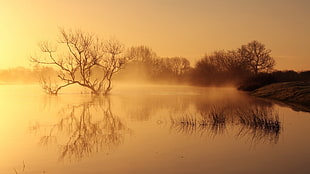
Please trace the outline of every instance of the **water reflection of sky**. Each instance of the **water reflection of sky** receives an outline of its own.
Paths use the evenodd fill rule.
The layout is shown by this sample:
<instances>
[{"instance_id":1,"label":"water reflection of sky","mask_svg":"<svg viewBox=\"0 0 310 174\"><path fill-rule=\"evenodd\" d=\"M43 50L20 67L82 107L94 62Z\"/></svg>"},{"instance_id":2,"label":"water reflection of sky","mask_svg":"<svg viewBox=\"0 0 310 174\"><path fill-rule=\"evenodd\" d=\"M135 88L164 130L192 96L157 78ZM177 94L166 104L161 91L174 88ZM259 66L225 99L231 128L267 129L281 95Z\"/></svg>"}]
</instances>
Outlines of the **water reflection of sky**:
<instances>
[{"instance_id":1,"label":"water reflection of sky","mask_svg":"<svg viewBox=\"0 0 310 174\"><path fill-rule=\"evenodd\" d=\"M142 89L136 88L116 89L114 94L108 97L94 98L87 95L82 95L50 97L42 95L32 96L30 92L33 88L24 88L28 93L20 93L9 98L6 92L0 93L6 96L7 100L1 99L1 143L1 152L5 157L1 157L1 173L15 169L22 174L23 160L26 166L23 172L44 171L55 173L87 173L92 172L125 173L203 173L211 171L221 173L233 172L260 173L289 173L295 171L306 172L310 170L306 164L310 162L308 158L310 141L302 135L310 131L309 125L310 121L309 113L294 111L263 100L258 100L229 88L220 89L210 88L170 87L166 88L150 86ZM254 117L247 117L253 113L266 119L253 121ZM275 126L274 121L279 121L279 129ZM169 94L169 91L176 91Z\"/></svg>"}]
</instances>

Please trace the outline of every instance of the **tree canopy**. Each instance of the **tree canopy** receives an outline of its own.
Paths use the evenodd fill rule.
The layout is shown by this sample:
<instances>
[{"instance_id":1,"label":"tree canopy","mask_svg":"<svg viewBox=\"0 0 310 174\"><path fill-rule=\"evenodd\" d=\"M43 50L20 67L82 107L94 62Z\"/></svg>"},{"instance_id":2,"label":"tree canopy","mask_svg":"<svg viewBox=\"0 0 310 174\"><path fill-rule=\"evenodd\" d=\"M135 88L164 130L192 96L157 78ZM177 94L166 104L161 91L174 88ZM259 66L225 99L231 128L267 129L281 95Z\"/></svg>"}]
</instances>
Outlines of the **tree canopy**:
<instances>
[{"instance_id":1,"label":"tree canopy","mask_svg":"<svg viewBox=\"0 0 310 174\"><path fill-rule=\"evenodd\" d=\"M48 83L43 83L43 84L50 94L54 94L57 95L58 91L63 88L70 85L77 84L83 87L90 89L93 94L98 95L102 94L105 95L109 93L112 88L112 76L116 73L123 67L127 60L123 53L124 47L118 40L103 40L95 35L83 32L78 30L76 31L60 29L60 39L57 46L50 45L50 42L42 42L40 45L41 51L48 57L40 58L31 58L32 62L43 65L48 65L53 66L58 69L57 77L61 80L62 84L52 86Z\"/></svg>"}]
</instances>

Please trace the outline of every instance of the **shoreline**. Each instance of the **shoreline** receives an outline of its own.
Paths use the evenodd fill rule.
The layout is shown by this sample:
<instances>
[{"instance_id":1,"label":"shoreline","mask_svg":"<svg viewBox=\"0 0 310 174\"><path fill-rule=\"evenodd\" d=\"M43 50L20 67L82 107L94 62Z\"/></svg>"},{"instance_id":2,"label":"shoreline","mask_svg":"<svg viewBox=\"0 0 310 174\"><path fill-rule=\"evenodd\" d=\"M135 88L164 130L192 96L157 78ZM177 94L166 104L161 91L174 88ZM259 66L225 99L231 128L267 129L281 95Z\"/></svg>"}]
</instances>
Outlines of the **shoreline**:
<instances>
[{"instance_id":1,"label":"shoreline","mask_svg":"<svg viewBox=\"0 0 310 174\"><path fill-rule=\"evenodd\" d=\"M268 85L262 87L249 92L249 95L262 98L265 98L281 102L291 107L295 110L310 112L310 82L308 81L295 81L293 82L287 82L275 83Z\"/></svg>"}]
</instances>

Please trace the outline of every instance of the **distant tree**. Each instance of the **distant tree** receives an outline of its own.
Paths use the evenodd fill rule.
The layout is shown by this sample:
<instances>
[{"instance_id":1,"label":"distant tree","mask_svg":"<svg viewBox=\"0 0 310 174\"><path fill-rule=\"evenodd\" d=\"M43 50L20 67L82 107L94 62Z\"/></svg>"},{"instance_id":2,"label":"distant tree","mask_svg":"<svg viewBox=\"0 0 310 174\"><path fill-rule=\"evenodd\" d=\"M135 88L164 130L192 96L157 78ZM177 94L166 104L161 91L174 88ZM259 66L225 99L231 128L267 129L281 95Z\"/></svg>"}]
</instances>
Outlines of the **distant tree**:
<instances>
[{"instance_id":1,"label":"distant tree","mask_svg":"<svg viewBox=\"0 0 310 174\"><path fill-rule=\"evenodd\" d=\"M255 40L246 45L242 45L239 51L240 54L243 59L247 60L248 64L248 65L251 70L255 75L259 73L260 72L268 72L273 69L273 68L275 64L275 60L271 57L270 52L271 54L271 50L266 48L265 45Z\"/></svg>"},{"instance_id":2,"label":"distant tree","mask_svg":"<svg viewBox=\"0 0 310 174\"><path fill-rule=\"evenodd\" d=\"M90 34L80 31L67 31L63 29L60 29L60 39L58 49L60 47L58 54L56 54L56 47L54 47L48 42L41 42L40 47L42 52L48 55L46 58L31 58L31 61L38 64L49 65L54 66L59 72L57 76L62 81L62 85L57 85L52 94L56 95L60 89L70 85L77 84L91 90L92 94L97 95L103 94L104 95L108 94L112 88L112 76L116 73L124 66L128 59L122 54L124 49L123 45L118 40L112 40L104 41L92 34Z\"/></svg>"},{"instance_id":3,"label":"distant tree","mask_svg":"<svg viewBox=\"0 0 310 174\"><path fill-rule=\"evenodd\" d=\"M126 66L126 70L122 72L127 74L134 75L135 79L144 78L146 77L147 80L157 81L173 82L182 80L184 76L190 69L190 62L186 58L180 57L164 58L158 57L156 53L149 47L141 45L143 46L130 47L127 52L127 57L131 58L131 63Z\"/></svg>"},{"instance_id":4,"label":"distant tree","mask_svg":"<svg viewBox=\"0 0 310 174\"><path fill-rule=\"evenodd\" d=\"M218 70L217 69L216 64L215 66L208 55L206 55L206 56L197 62L194 68L192 75L192 81L197 84L202 84L207 85L211 84L215 82L215 78L214 74L216 74Z\"/></svg>"},{"instance_id":5,"label":"distant tree","mask_svg":"<svg viewBox=\"0 0 310 174\"><path fill-rule=\"evenodd\" d=\"M142 45L140 46L134 46L125 51L125 55L130 61L124 68L124 70L118 74L117 74L116 78L117 80L126 81L131 83L134 82L138 82L150 80L150 75L154 70L153 63L157 56L156 54L150 47Z\"/></svg>"},{"instance_id":6,"label":"distant tree","mask_svg":"<svg viewBox=\"0 0 310 174\"><path fill-rule=\"evenodd\" d=\"M146 46L142 45L141 46L131 47L127 52L127 56L130 57L133 61L134 62L144 62L142 63L150 62L157 57L156 53L150 48Z\"/></svg>"},{"instance_id":7,"label":"distant tree","mask_svg":"<svg viewBox=\"0 0 310 174\"><path fill-rule=\"evenodd\" d=\"M166 59L167 63L167 65L176 76L180 76L183 75L190 70L190 63L186 58L178 57L174 57L172 58L168 58Z\"/></svg>"},{"instance_id":8,"label":"distant tree","mask_svg":"<svg viewBox=\"0 0 310 174\"><path fill-rule=\"evenodd\" d=\"M219 85L229 83L236 83L245 78L249 73L246 60L242 58L237 50L229 50L227 51L223 50L213 52L209 55L205 55L205 57L198 61L193 71L194 75L193 79L196 83L203 84L217 84Z\"/></svg>"}]
</instances>

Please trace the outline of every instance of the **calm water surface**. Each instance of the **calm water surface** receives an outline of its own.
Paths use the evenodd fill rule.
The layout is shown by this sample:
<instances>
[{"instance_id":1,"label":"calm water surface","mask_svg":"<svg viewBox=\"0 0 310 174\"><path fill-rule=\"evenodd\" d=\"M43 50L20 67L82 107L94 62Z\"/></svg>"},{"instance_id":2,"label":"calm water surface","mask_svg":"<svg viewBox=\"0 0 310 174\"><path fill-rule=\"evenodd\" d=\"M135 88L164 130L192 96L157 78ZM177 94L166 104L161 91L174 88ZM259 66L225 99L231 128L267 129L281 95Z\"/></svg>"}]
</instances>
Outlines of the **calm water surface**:
<instances>
[{"instance_id":1,"label":"calm water surface","mask_svg":"<svg viewBox=\"0 0 310 174\"><path fill-rule=\"evenodd\" d=\"M0 173L37 174L46 173L50 174L71 173L77 174L82 173L89 174L106 173L110 174L127 173L141 174L150 173L274 173L310 173L310 114L305 112L297 112L287 107L250 97L231 88L209 88L166 86L116 87L109 97L92 97L83 91L67 92L58 96L48 96L42 93L40 87L31 85L23 86L5 85L0 87ZM254 120L253 115L257 116Z\"/></svg>"}]
</instances>

